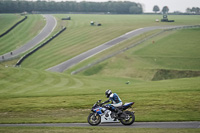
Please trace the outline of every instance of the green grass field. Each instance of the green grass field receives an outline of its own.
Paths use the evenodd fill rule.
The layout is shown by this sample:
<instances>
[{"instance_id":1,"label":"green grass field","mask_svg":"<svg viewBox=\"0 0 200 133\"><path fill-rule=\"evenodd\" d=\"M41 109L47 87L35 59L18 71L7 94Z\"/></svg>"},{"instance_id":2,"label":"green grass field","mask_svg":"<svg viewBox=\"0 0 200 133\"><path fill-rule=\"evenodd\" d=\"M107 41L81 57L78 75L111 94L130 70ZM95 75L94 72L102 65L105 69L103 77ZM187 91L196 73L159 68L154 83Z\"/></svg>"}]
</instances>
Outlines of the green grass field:
<instances>
[{"instance_id":1,"label":"green grass field","mask_svg":"<svg viewBox=\"0 0 200 133\"><path fill-rule=\"evenodd\" d=\"M0 83L1 85L0 92L1 104L0 109L1 123L25 123L56 122L86 122L87 115L89 114L91 106L99 99L107 100L106 99L103 92L107 89L111 89L119 94L122 100L125 102L135 101L136 121L189 121L194 120L198 121L200 117L198 117L200 112L199 107L199 96L200 92L199 83L200 78L189 78L172 80L156 81L145 81L127 78L100 76L92 76L88 77L80 76L71 76L63 74L47 72L33 69L13 68L1 68L1 79ZM126 81L131 81L129 85L125 84Z\"/></svg>"},{"instance_id":2,"label":"green grass field","mask_svg":"<svg viewBox=\"0 0 200 133\"><path fill-rule=\"evenodd\" d=\"M126 52L116 56L97 65L83 72L82 71L82 75L110 75L114 76L140 78L150 80L152 79L156 71L161 69L183 71L200 71L200 46L199 44L200 40L198 36L200 33L200 29L185 29L183 30L173 31L169 31L162 34L157 37L155 37L136 47L131 49ZM79 67L87 64L84 62L91 63L86 61L81 63L80 63ZM119 45L123 45L127 43L132 44L129 42L125 42ZM108 52L104 52L102 55L108 54ZM96 58L94 56L93 60ZM72 71L76 69L72 69Z\"/></svg>"},{"instance_id":3,"label":"green grass field","mask_svg":"<svg viewBox=\"0 0 200 133\"><path fill-rule=\"evenodd\" d=\"M107 133L113 132L128 133L132 132L137 133L166 133L170 132L177 133L189 133L187 132L194 133L198 133L200 130L198 129L155 129L147 128L149 129L131 128L116 128L96 127L92 127L88 128L82 127L77 128L73 127L68 128L60 127L10 127L4 128L0 127L0 132L5 133L3 132L10 133L28 133L26 132L42 133L46 132L51 133L78 133L82 132L87 133Z\"/></svg>"},{"instance_id":4,"label":"green grass field","mask_svg":"<svg viewBox=\"0 0 200 133\"><path fill-rule=\"evenodd\" d=\"M65 25L69 28L54 40L31 56L19 68L5 67L5 65L14 63L16 61L4 62L0 63L0 123L35 123L58 122L87 122L87 116L90 112L91 107L98 99L106 100L104 93L107 88L119 94L121 99L125 102L135 101L134 109L136 117L136 121L200 121L200 77L185 78L164 80L151 81L157 71L161 69L183 71L200 71L199 37L198 37L200 29L189 29L166 32L143 43L123 53L109 59L77 75L69 75L70 72L110 53L116 51L144 38L144 36L153 34L160 31L153 31L124 42L91 58L79 64L65 73L55 73L44 71L44 69L70 58L86 50L96 46L113 38L134 29L147 26L158 25L166 25L169 23L155 23L154 20L160 16L134 15L71 15L72 21L58 21L57 31L61 25ZM170 16L177 21L169 24L175 25L184 24L198 24L200 20L198 16ZM101 22L103 27L93 27L89 25L91 20ZM56 15L58 20L65 15ZM53 129L55 132L64 130L60 129ZM82 130L70 129L75 132ZM131 81L129 85L125 84L127 81ZM3 127L2 132L8 130ZM28 129L21 129L22 133ZM92 132L89 128L85 132ZM9 132L15 131L13 127ZM144 132L144 130L136 130L139 132ZM166 132L161 129L160 132ZM152 132L156 131L152 129Z\"/></svg>"},{"instance_id":5,"label":"green grass field","mask_svg":"<svg viewBox=\"0 0 200 133\"><path fill-rule=\"evenodd\" d=\"M42 15L28 15L28 19L27 19L16 27L3 37L0 38L0 48L1 46L0 55L1 55L16 49L29 41L38 34L39 34L45 25L45 21ZM3 28L3 30L7 30L17 22L17 20L21 20L23 17L18 16L20 15L11 15L1 14L0 16L3 21L0 23L1 27L0 28ZM4 26L5 24L5 28Z\"/></svg>"},{"instance_id":6,"label":"green grass field","mask_svg":"<svg viewBox=\"0 0 200 133\"><path fill-rule=\"evenodd\" d=\"M0 14L0 21L1 19L0 24L0 30L1 28L0 34L4 33L6 31L10 28L17 22L23 18L23 17L17 14Z\"/></svg>"},{"instance_id":7,"label":"green grass field","mask_svg":"<svg viewBox=\"0 0 200 133\"><path fill-rule=\"evenodd\" d=\"M172 20L176 18L176 23L155 23L155 19L163 16L155 15L90 15L70 14L72 20L68 21L61 21L61 17L66 17L66 15L54 15L59 19L58 24L62 26L67 26L67 30L54 40L31 56L30 56L28 60L25 60L22 64L23 67L40 69L40 70L44 70L50 67L62 62L90 49L95 47L132 30L137 29L143 27L151 26L170 25L186 25L199 24L200 20L197 16L171 16ZM90 21L100 22L103 25L99 27L95 26L90 26Z\"/></svg>"}]
</instances>

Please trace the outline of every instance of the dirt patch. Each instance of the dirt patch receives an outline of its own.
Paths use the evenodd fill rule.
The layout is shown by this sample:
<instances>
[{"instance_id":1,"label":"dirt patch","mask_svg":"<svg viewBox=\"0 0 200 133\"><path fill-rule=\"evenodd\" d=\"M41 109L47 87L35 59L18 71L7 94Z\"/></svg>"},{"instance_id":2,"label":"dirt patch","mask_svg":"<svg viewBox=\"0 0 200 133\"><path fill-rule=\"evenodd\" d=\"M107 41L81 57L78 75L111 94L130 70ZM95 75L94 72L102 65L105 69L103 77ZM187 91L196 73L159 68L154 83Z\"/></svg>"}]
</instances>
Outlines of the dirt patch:
<instances>
[{"instance_id":1,"label":"dirt patch","mask_svg":"<svg viewBox=\"0 0 200 133\"><path fill-rule=\"evenodd\" d=\"M157 70L157 71L152 79L152 81L163 80L170 79L183 78L196 77L200 76L200 71L188 71L172 70L161 69Z\"/></svg>"}]
</instances>

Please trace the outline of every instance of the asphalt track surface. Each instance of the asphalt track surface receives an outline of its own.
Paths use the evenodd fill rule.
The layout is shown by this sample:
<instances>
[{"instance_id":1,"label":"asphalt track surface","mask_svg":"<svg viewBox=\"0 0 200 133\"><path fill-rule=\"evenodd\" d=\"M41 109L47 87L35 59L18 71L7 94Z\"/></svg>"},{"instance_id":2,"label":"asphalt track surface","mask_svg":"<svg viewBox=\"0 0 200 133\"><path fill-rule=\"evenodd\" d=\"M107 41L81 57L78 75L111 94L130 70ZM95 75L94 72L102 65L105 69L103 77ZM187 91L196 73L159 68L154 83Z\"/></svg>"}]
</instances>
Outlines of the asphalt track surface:
<instances>
[{"instance_id":1,"label":"asphalt track surface","mask_svg":"<svg viewBox=\"0 0 200 133\"><path fill-rule=\"evenodd\" d=\"M150 31L158 29L169 29L174 28L181 27L183 26L154 26L152 27L147 27L134 30L124 34L124 35L118 37L110 41L96 47L83 53L68 60L62 63L47 69L46 69L47 71L56 72L62 72L66 70L74 65L75 65L80 62L89 58L107 49L124 41L139 35L144 33Z\"/></svg>"},{"instance_id":2,"label":"asphalt track surface","mask_svg":"<svg viewBox=\"0 0 200 133\"><path fill-rule=\"evenodd\" d=\"M178 128L176 129L183 128L192 128L196 129L200 128L200 122L136 122L129 126L125 126L120 123L103 123L97 126L98 127L103 127L120 128L153 128ZM86 123L46 123L44 124L0 124L0 127L93 127Z\"/></svg>"},{"instance_id":3,"label":"asphalt track surface","mask_svg":"<svg viewBox=\"0 0 200 133\"><path fill-rule=\"evenodd\" d=\"M45 27L44 27L40 33L31 40L24 45L13 51L12 50L12 55L11 52L5 54L0 56L0 61L7 60L14 58L25 52L29 50L41 42L51 34L55 27L56 27L57 23L56 19L51 15L42 15L45 17L46 23Z\"/></svg>"}]
</instances>

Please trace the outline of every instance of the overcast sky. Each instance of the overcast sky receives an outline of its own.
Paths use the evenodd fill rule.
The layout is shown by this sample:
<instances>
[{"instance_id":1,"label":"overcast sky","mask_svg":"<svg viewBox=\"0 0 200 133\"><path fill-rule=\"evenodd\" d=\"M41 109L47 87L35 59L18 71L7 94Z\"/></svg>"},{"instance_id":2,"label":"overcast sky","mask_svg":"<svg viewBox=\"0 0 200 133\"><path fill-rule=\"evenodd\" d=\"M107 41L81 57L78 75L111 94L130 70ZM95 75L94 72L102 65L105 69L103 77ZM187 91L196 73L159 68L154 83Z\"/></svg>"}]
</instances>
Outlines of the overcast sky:
<instances>
[{"instance_id":1,"label":"overcast sky","mask_svg":"<svg viewBox=\"0 0 200 133\"><path fill-rule=\"evenodd\" d=\"M179 11L184 12L186 11L186 8L199 7L200 7L200 0L133 0L133 1L144 4L144 12L152 12L153 8L154 5L158 5L160 8L161 11L164 6L168 6L169 8L169 12Z\"/></svg>"},{"instance_id":2,"label":"overcast sky","mask_svg":"<svg viewBox=\"0 0 200 133\"><path fill-rule=\"evenodd\" d=\"M131 1L143 4L144 8L144 12L153 12L153 7L154 5L158 5L161 11L164 6L168 6L169 8L169 12L179 11L184 12L186 11L186 8L199 7L200 7L200 0L127 0L127 1ZM50 0L51 1L79 1L77 2L84 1L82 0ZM91 1L95 2L104 1L108 1L108 0L83 0L85 1ZM124 1L126 0L109 0L111 1ZM49 1L47 0L45 0L47 1Z\"/></svg>"}]
</instances>

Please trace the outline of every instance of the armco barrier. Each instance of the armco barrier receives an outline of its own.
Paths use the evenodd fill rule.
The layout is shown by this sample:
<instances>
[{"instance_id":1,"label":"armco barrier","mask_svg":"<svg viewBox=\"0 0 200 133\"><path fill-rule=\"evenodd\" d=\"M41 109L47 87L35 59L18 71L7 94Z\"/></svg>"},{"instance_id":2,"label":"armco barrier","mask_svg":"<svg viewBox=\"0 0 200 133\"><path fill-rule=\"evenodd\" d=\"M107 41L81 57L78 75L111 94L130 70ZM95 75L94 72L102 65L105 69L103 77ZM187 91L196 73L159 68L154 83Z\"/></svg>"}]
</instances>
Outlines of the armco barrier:
<instances>
[{"instance_id":1,"label":"armco barrier","mask_svg":"<svg viewBox=\"0 0 200 133\"><path fill-rule=\"evenodd\" d=\"M26 15L23 19L18 22L5 32L4 33L0 35L0 38L7 34L8 33L18 25L23 22L23 21L27 19L27 17Z\"/></svg>"},{"instance_id":2,"label":"armco barrier","mask_svg":"<svg viewBox=\"0 0 200 133\"><path fill-rule=\"evenodd\" d=\"M158 33L156 33L148 37L146 37L146 38L135 43L130 45L127 47L113 53L95 61L91 63L76 70L72 72L71 71L71 75L73 75L85 70L95 65L108 59L121 53L127 51L127 50L136 46L146 41L147 40L148 40L161 34L167 31L174 30L183 29L196 28L200 28L200 25L194 25L190 26L186 26L174 28L167 29L163 30Z\"/></svg>"},{"instance_id":3,"label":"armco barrier","mask_svg":"<svg viewBox=\"0 0 200 133\"><path fill-rule=\"evenodd\" d=\"M21 57L15 66L19 66L25 59L38 50L47 44L60 34L65 30L66 30L66 27L64 27L64 28L50 38L45 42L40 45L28 53Z\"/></svg>"}]
</instances>

